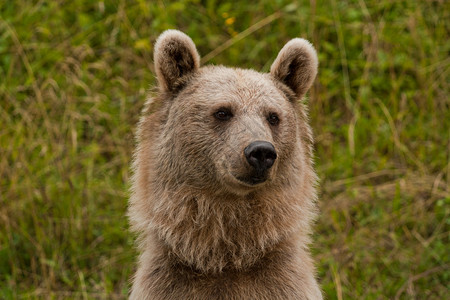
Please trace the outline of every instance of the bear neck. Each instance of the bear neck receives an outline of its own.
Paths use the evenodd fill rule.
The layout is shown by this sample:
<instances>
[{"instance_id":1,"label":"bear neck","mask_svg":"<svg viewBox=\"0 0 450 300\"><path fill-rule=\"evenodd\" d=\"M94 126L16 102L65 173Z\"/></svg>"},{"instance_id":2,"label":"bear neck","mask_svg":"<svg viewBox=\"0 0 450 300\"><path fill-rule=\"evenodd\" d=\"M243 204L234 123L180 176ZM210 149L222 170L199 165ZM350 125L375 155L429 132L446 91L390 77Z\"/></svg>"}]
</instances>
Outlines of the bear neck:
<instances>
[{"instance_id":1,"label":"bear neck","mask_svg":"<svg viewBox=\"0 0 450 300\"><path fill-rule=\"evenodd\" d=\"M315 193L311 183L301 185L305 189L290 190L289 186L268 188L243 196L218 196L216 192L211 192L180 188L155 197L153 211L151 215L149 227L152 231L151 235L161 243L182 263L203 272L216 273L229 269L241 270L250 267L256 263L290 235L295 234L296 239L302 239L303 244L308 244L309 223L314 216L315 208Z\"/></svg>"}]
</instances>

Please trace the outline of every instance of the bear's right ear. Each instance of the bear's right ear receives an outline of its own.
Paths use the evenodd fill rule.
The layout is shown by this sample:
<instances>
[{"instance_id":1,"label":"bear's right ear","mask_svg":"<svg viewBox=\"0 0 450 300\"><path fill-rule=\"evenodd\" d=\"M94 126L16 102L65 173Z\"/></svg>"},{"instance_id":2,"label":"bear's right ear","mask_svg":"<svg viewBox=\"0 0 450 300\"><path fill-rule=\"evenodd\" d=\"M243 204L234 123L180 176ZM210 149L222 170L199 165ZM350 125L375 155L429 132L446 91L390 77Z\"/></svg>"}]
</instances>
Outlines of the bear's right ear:
<instances>
[{"instance_id":1,"label":"bear's right ear","mask_svg":"<svg viewBox=\"0 0 450 300\"><path fill-rule=\"evenodd\" d=\"M277 57L271 66L270 73L277 79L292 89L298 99L305 95L308 90L311 86L317 74L318 64L318 59L316 51L309 41L301 38L294 38L287 43L280 51Z\"/></svg>"},{"instance_id":2,"label":"bear's right ear","mask_svg":"<svg viewBox=\"0 0 450 300\"><path fill-rule=\"evenodd\" d=\"M155 69L159 85L162 91L174 92L176 89L176 83L178 79L199 69L200 63L200 58L194 43L190 37L178 30L167 30L159 36L155 44L154 55Z\"/></svg>"}]
</instances>

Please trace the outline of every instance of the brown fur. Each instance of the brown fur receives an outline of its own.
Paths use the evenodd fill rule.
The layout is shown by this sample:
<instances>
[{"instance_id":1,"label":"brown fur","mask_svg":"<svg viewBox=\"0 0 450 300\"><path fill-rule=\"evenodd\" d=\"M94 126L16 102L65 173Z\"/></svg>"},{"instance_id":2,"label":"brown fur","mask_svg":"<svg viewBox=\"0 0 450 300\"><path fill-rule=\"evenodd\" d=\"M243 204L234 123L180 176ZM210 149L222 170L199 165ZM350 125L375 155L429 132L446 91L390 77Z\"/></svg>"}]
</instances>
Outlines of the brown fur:
<instances>
[{"instance_id":1,"label":"brown fur","mask_svg":"<svg viewBox=\"0 0 450 300\"><path fill-rule=\"evenodd\" d=\"M314 269L307 247L309 242L310 224L315 215L315 175L311 163L312 137L308 123L306 107L299 101L310 87L317 73L317 57L314 49L306 40L293 39L283 48L272 66L270 74L262 74L255 71L212 66L200 68L198 54L191 39L179 31L169 30L161 35L155 46L155 64L160 91L156 99L149 99L139 125L137 150L135 154L132 196L130 200L129 215L133 230L139 233L138 245L141 252L130 298L135 299L322 299L321 293L314 277ZM256 185L246 184L236 178L248 175L251 169L244 156L243 149L250 143L257 140L268 141L274 145L278 156L269 172L267 181ZM233 118L225 122L216 120L213 113L224 106L233 112ZM281 120L278 126L272 126L267 121L267 114L276 112ZM153 103L158 104L155 112L148 108Z\"/></svg>"}]
</instances>

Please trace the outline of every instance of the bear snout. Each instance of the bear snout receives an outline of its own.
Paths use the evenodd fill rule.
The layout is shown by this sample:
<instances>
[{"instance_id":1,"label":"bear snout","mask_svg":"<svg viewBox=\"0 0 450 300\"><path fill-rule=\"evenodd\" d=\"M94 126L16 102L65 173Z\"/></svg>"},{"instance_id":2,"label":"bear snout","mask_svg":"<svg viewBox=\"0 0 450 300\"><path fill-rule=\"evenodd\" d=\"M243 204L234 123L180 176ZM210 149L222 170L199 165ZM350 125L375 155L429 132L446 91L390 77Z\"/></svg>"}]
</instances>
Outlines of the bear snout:
<instances>
[{"instance_id":1,"label":"bear snout","mask_svg":"<svg viewBox=\"0 0 450 300\"><path fill-rule=\"evenodd\" d=\"M272 167L277 157L276 151L274 147L271 143L264 141L254 141L247 146L244 150L244 154L249 164L255 169L256 173L260 174L264 172Z\"/></svg>"}]
</instances>

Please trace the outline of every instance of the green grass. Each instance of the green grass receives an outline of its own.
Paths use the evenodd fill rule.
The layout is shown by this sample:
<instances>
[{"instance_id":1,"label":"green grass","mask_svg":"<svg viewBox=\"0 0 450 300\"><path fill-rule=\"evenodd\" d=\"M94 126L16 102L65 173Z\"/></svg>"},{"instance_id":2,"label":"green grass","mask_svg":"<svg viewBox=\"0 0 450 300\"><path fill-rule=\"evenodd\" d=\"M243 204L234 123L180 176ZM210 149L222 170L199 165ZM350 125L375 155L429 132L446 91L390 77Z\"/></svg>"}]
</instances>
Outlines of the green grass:
<instances>
[{"instance_id":1,"label":"green grass","mask_svg":"<svg viewBox=\"0 0 450 300\"><path fill-rule=\"evenodd\" d=\"M164 29L178 28L193 37L205 63L225 64L267 71L282 46L291 38L299 36L311 40L319 53L320 71L309 97L311 120L316 136L316 166L321 179L320 192L321 211L314 236L314 250L322 286L328 299L443 299L449 295L450 269L450 75L450 4L446 1L331 0L313 1L262 0L254 3L210 0L156 1L0 1L0 299L80 298L121 299L126 297L136 255L125 217L130 173L129 165L134 145L133 132L148 88L155 84L151 46Z\"/></svg>"}]
</instances>

